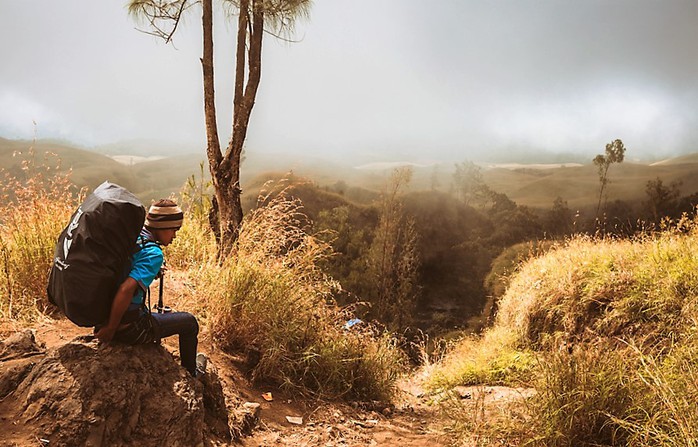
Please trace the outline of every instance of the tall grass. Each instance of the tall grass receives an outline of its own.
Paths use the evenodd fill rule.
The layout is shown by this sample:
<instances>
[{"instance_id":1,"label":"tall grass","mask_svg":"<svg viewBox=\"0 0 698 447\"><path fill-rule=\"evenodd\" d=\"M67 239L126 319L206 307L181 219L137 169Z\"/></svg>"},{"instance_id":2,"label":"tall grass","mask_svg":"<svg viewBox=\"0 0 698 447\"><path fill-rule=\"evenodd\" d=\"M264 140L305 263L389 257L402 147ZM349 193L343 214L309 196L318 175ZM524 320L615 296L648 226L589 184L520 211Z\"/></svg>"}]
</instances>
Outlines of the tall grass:
<instances>
[{"instance_id":1,"label":"tall grass","mask_svg":"<svg viewBox=\"0 0 698 447\"><path fill-rule=\"evenodd\" d=\"M0 207L0 319L5 321L28 322L34 321L50 309L46 296L46 285L57 237L68 221L71 214L78 206L80 198L70 181L68 175L60 174L50 158L39 163L30 149L22 164L22 171L20 175L14 176L3 172Z\"/></svg>"},{"instance_id":2,"label":"tall grass","mask_svg":"<svg viewBox=\"0 0 698 447\"><path fill-rule=\"evenodd\" d=\"M495 327L487 330L480 336L467 336L457 341L442 360L433 367L426 386L433 391L438 391L461 385L476 385L481 384L496 385L519 386L530 383L533 378L533 372L536 362L535 355L530 351L519 347L512 333L500 327Z\"/></svg>"},{"instance_id":3,"label":"tall grass","mask_svg":"<svg viewBox=\"0 0 698 447\"><path fill-rule=\"evenodd\" d=\"M510 280L509 286L500 303L495 325L480 338L467 340L457 346L441 365L441 375L433 376L433 383L451 386L476 382L497 383L496 369L504 370L491 360L507 358L497 353L523 351L536 358L528 371L537 394L527 404L531 424L509 430L508 435L516 439L525 437L529 445L560 446L694 446L698 444L698 415L693 404L698 396L698 342L696 338L698 313L698 223L683 219L670 228L631 239L577 237L524 264ZM518 359L509 361L510 366L518 364Z\"/></svg>"},{"instance_id":4,"label":"tall grass","mask_svg":"<svg viewBox=\"0 0 698 447\"><path fill-rule=\"evenodd\" d=\"M636 401L642 391L634 377L638 363L626 350L615 350L598 347L580 346L568 351L564 350L540 354L540 368L535 387L537 394L529 402L529 411L531 415L530 444L548 446L614 446L627 445L630 433L614 421L631 417L640 409Z\"/></svg>"},{"instance_id":5,"label":"tall grass","mask_svg":"<svg viewBox=\"0 0 698 447\"><path fill-rule=\"evenodd\" d=\"M216 341L225 348L259 352L259 361L252 370L253 379L273 381L288 389L307 394L334 398L369 399L389 399L395 391L396 381L404 367L404 359L393 338L367 327L346 329L342 326L352 314L335 304L333 297L340 286L320 269L321 261L331 255L329 245L305 232L307 219L301 211L301 202L287 198L282 194L274 198L266 197L261 206L246 216L240 231L235 253L220 263L213 259L195 273L197 292L206 297L207 318L208 326Z\"/></svg>"},{"instance_id":6,"label":"tall grass","mask_svg":"<svg viewBox=\"0 0 698 447\"><path fill-rule=\"evenodd\" d=\"M637 372L635 377L639 390L636 394L636 406L638 410L632 414L622 418L618 417L614 418L614 423L628 432L629 445L698 447L698 412L695 408L695 403L698 398L698 341L693 333L690 338L681 343L677 343L666 356L649 355L634 346L631 347L638 364Z\"/></svg>"}]
</instances>

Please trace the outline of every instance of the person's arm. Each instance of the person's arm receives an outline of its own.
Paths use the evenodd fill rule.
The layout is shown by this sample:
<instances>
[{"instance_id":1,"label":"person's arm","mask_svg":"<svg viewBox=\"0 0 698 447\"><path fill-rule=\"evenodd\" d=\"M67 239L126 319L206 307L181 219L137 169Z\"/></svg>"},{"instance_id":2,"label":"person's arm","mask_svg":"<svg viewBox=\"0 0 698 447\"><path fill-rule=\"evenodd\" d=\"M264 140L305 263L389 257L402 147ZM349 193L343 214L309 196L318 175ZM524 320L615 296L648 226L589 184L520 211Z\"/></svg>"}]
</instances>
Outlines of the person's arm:
<instances>
[{"instance_id":1,"label":"person's arm","mask_svg":"<svg viewBox=\"0 0 698 447\"><path fill-rule=\"evenodd\" d=\"M105 343L110 342L119 326L121 320L131 301L138 286L138 284L136 280L129 276L121 285L118 290L112 303L109 319L107 325L103 327L95 334L98 339Z\"/></svg>"}]
</instances>

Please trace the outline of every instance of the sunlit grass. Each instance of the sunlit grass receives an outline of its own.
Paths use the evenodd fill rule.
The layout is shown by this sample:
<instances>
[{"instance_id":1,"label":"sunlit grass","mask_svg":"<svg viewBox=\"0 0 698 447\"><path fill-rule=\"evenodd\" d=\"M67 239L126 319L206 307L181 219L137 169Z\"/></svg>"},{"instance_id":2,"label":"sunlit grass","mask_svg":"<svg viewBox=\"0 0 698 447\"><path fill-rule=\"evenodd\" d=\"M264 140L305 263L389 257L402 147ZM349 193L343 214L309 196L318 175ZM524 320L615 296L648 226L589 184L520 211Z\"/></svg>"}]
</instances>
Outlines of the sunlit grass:
<instances>
[{"instance_id":1,"label":"sunlit grass","mask_svg":"<svg viewBox=\"0 0 698 447\"><path fill-rule=\"evenodd\" d=\"M428 386L433 390L443 390L459 385L473 385L482 384L519 386L523 384L530 383L535 362L535 357L532 352L518 347L517 341L511 332L499 327L489 329L481 336L468 336L458 341L443 359L442 361L435 365L428 381Z\"/></svg>"},{"instance_id":2,"label":"sunlit grass","mask_svg":"<svg viewBox=\"0 0 698 447\"><path fill-rule=\"evenodd\" d=\"M285 198L283 194L267 201L244 219L234 254L218 263L212 256L204 267L192 267L198 294L206 297L207 324L216 342L225 349L259 352L259 361L253 365L253 379L276 382L285 388L304 394L336 398L390 399L395 391L396 381L405 368L404 357L393 338L368 327L344 329L344 324L352 315L337 306L333 298L340 285L321 270L322 260L331 253L329 245L306 233L300 201Z\"/></svg>"},{"instance_id":3,"label":"sunlit grass","mask_svg":"<svg viewBox=\"0 0 698 447\"><path fill-rule=\"evenodd\" d=\"M19 178L3 173L0 207L0 320L29 323L36 320L51 310L46 297L46 286L57 237L79 203L79 196L71 184L67 175L58 174L56 168L35 162L33 151L29 151L28 155L23 162L23 175Z\"/></svg>"},{"instance_id":4,"label":"sunlit grass","mask_svg":"<svg viewBox=\"0 0 698 447\"><path fill-rule=\"evenodd\" d=\"M500 437L523 440L524 444L547 446L694 446L698 444L698 414L691 406L698 394L698 344L696 340L698 289L698 224L684 219L658 233L648 234L629 240L577 237L526 263L510 279L508 288L499 304L495 325L481 336L461 340L435 369L430 382L437 389L476 383L501 384L501 377L518 378L521 359L525 358L526 381L535 389L535 396L527 400L528 424L497 429ZM463 427L473 415L464 415Z\"/></svg>"}]
</instances>

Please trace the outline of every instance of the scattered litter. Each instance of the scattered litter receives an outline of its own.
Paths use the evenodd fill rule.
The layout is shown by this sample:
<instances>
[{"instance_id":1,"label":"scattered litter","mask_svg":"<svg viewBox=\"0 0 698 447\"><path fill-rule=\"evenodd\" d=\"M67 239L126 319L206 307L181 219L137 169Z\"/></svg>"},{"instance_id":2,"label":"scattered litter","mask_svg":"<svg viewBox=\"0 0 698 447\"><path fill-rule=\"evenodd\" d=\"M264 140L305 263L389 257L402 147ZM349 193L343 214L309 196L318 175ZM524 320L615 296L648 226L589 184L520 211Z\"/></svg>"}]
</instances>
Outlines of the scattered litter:
<instances>
[{"instance_id":1,"label":"scattered litter","mask_svg":"<svg viewBox=\"0 0 698 447\"><path fill-rule=\"evenodd\" d=\"M351 319L346 322L343 327L346 330L348 330L354 326L363 322L361 319L355 318L353 319Z\"/></svg>"},{"instance_id":2,"label":"scattered litter","mask_svg":"<svg viewBox=\"0 0 698 447\"><path fill-rule=\"evenodd\" d=\"M257 410L260 406L260 404L255 402L245 402L247 403L243 404L243 408L250 410L253 412Z\"/></svg>"},{"instance_id":3,"label":"scattered litter","mask_svg":"<svg viewBox=\"0 0 698 447\"><path fill-rule=\"evenodd\" d=\"M373 428L378 424L378 420L373 419L369 419L364 421L356 420L352 420L352 423L363 428Z\"/></svg>"},{"instance_id":4,"label":"scattered litter","mask_svg":"<svg viewBox=\"0 0 698 447\"><path fill-rule=\"evenodd\" d=\"M300 417L286 416L286 419L289 423L297 425L301 425L303 424L303 420L302 417Z\"/></svg>"},{"instance_id":5,"label":"scattered litter","mask_svg":"<svg viewBox=\"0 0 698 447\"><path fill-rule=\"evenodd\" d=\"M268 393L263 393L262 396L265 401L269 402L273 401L273 397L271 392L266 392Z\"/></svg>"}]
</instances>

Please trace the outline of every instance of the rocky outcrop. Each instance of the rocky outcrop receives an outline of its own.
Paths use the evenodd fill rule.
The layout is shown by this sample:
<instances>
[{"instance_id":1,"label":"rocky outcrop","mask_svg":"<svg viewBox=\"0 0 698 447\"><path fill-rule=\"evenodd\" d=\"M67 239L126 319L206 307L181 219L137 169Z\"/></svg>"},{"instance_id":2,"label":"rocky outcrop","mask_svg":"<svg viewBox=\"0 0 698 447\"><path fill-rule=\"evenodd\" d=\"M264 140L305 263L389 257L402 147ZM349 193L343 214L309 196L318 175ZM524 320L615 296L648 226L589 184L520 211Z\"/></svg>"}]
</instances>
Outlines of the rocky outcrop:
<instances>
[{"instance_id":1,"label":"rocky outcrop","mask_svg":"<svg viewBox=\"0 0 698 447\"><path fill-rule=\"evenodd\" d=\"M28 343L23 348L25 353L34 355L21 355L22 349L16 350L0 361L0 391L5 397L0 403L0 429L8 434L7 439L20 446L25 439L51 446L152 446L185 447L202 446L212 424L218 437L229 437L225 399L215 373L207 376L203 383L189 375L162 346L153 344L136 346L114 345L101 345L86 336L42 353L40 345Z\"/></svg>"}]
</instances>

